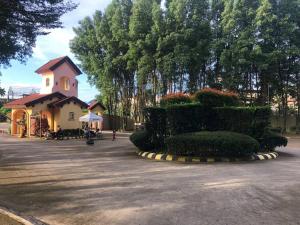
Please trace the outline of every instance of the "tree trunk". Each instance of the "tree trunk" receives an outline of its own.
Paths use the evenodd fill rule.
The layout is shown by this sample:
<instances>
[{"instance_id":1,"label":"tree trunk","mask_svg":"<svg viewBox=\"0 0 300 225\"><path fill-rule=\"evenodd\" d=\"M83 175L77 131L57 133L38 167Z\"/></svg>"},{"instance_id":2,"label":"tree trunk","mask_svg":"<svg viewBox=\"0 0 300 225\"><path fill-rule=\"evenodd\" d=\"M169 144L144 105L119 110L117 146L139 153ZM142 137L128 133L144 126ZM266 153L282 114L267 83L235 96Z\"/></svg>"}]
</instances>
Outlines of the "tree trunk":
<instances>
[{"instance_id":1,"label":"tree trunk","mask_svg":"<svg viewBox=\"0 0 300 225\"><path fill-rule=\"evenodd\" d=\"M300 86L299 73L297 73L296 78L296 88L297 94L296 92L297 104L297 109L296 124L296 134L299 134L300 132Z\"/></svg>"}]
</instances>

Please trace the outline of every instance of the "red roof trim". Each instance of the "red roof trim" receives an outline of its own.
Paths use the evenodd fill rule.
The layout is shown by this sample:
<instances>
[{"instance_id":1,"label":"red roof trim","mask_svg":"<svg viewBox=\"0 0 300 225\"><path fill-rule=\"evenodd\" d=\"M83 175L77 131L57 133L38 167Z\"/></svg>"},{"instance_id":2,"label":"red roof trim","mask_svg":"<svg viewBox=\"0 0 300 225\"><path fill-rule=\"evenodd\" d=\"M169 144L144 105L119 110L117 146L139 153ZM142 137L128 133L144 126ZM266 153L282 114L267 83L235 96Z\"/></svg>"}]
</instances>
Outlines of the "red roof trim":
<instances>
[{"instance_id":1,"label":"red roof trim","mask_svg":"<svg viewBox=\"0 0 300 225\"><path fill-rule=\"evenodd\" d=\"M77 74L78 75L82 74L81 70L78 68L68 56L64 56L62 57L58 57L60 58L53 59L49 61L45 64L39 68L35 71L36 73L41 74L48 71L53 71L61 65L66 62L69 63L74 70Z\"/></svg>"},{"instance_id":2,"label":"red roof trim","mask_svg":"<svg viewBox=\"0 0 300 225\"><path fill-rule=\"evenodd\" d=\"M40 98L33 101L29 102L24 105L29 106L33 106L38 103L45 101L49 99L54 98L56 97L60 99L65 98L67 97L63 94L59 92L53 92L55 93L48 94Z\"/></svg>"},{"instance_id":3,"label":"red roof trim","mask_svg":"<svg viewBox=\"0 0 300 225\"><path fill-rule=\"evenodd\" d=\"M106 110L106 108L102 103L98 101L95 101L91 103L88 108L90 110L94 109L96 106L99 106L105 110Z\"/></svg>"},{"instance_id":4,"label":"red roof trim","mask_svg":"<svg viewBox=\"0 0 300 225\"><path fill-rule=\"evenodd\" d=\"M70 97L67 97L65 98L52 103L48 104L49 107L60 107L68 103L73 102L77 103L78 104L82 107L87 108L88 106L88 104L87 104L76 97L74 96Z\"/></svg>"}]
</instances>

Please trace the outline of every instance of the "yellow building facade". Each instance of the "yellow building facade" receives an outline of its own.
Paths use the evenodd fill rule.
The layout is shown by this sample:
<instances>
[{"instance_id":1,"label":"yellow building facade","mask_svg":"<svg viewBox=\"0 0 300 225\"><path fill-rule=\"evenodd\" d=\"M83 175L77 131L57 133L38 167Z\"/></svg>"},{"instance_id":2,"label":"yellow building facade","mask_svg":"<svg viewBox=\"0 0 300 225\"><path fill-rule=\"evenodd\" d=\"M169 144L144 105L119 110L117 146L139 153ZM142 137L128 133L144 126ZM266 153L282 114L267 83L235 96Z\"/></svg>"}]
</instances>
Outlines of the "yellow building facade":
<instances>
[{"instance_id":1,"label":"yellow building facade","mask_svg":"<svg viewBox=\"0 0 300 225\"><path fill-rule=\"evenodd\" d=\"M42 86L40 94L35 94L29 95L6 104L4 107L12 109L11 116L11 135L19 135L25 132L25 135L29 137L35 135L37 130L42 131L42 126L44 127L46 122L48 128L52 131L57 131L59 128L64 129L76 129L81 128L82 125L78 118L84 115L83 110L87 109L89 105L77 98L78 88L78 83L76 76L81 74L81 72L68 56L66 56L51 60L37 70L36 72L42 76Z\"/></svg>"}]
</instances>

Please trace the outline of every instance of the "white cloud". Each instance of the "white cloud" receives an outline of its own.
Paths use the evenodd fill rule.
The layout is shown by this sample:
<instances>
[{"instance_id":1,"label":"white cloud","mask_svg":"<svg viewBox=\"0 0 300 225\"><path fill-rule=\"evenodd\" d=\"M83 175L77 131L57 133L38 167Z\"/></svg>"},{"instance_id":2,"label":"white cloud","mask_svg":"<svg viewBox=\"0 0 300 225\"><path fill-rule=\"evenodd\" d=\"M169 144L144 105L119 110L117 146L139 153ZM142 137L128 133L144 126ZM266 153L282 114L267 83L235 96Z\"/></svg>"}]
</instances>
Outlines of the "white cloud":
<instances>
[{"instance_id":1,"label":"white cloud","mask_svg":"<svg viewBox=\"0 0 300 225\"><path fill-rule=\"evenodd\" d=\"M64 28L66 29L56 29L51 31L51 33L45 36L38 37L38 38L34 52L33 57L39 60L45 61L46 60L55 57L59 57L65 55L71 55L69 44L70 40L74 37L74 32L70 29Z\"/></svg>"},{"instance_id":2,"label":"white cloud","mask_svg":"<svg viewBox=\"0 0 300 225\"><path fill-rule=\"evenodd\" d=\"M47 57L41 48L41 46L40 45L36 46L33 50L33 56L34 58L42 61L46 61L47 59Z\"/></svg>"},{"instance_id":3,"label":"white cloud","mask_svg":"<svg viewBox=\"0 0 300 225\"><path fill-rule=\"evenodd\" d=\"M64 55L73 56L70 50L69 45L70 40L73 39L74 35L75 35L72 28L77 26L79 21L83 19L84 17L88 16L92 16L96 10L104 10L111 0L102 0L98 1L92 0L74 0L75 3L79 3L78 7L73 11L64 15L62 18L64 28L57 29L51 30L49 34L44 36L41 36L37 38L36 46L33 51L34 52L33 57L38 60L42 62L54 57L59 57Z\"/></svg>"}]
</instances>

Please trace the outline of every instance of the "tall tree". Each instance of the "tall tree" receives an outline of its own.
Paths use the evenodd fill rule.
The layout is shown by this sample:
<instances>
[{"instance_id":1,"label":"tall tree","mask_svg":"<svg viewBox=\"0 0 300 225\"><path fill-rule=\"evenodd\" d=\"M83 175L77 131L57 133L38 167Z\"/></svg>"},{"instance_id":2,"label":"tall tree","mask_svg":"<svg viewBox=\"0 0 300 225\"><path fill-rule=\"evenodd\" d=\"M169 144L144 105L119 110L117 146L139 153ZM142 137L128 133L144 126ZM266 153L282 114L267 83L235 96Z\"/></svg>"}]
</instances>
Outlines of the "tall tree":
<instances>
[{"instance_id":1,"label":"tall tree","mask_svg":"<svg viewBox=\"0 0 300 225\"><path fill-rule=\"evenodd\" d=\"M299 36L299 1L288 1L282 0L278 1L274 0L261 0L261 4L257 12L256 25L257 23L257 41L259 41L260 51L261 49L260 65L262 72L261 80L271 85L273 90L273 94L279 98L279 107L284 119L283 128L286 132L288 107L288 100L291 95L291 89L295 90L292 86L296 87L297 85L293 85L293 78L297 77L297 68L298 66L297 59L299 59L299 42L297 39L297 33ZM266 92L270 93L270 87L266 87L266 84L262 84L261 89L265 94ZM268 93L270 102L270 96Z\"/></svg>"},{"instance_id":2,"label":"tall tree","mask_svg":"<svg viewBox=\"0 0 300 225\"><path fill-rule=\"evenodd\" d=\"M211 18L212 41L210 52L211 50L210 67L210 73L208 77L208 84L211 85L219 82L219 80L221 77L222 68L221 61L221 55L224 48L223 31L221 23L222 19L222 14L224 10L224 4L223 0L212 0L210 16Z\"/></svg>"},{"instance_id":3,"label":"tall tree","mask_svg":"<svg viewBox=\"0 0 300 225\"><path fill-rule=\"evenodd\" d=\"M300 5L299 0L184 0L166 0L163 8L160 0L113 0L104 13L97 12L93 18L87 18L80 22L79 27L75 29L76 36L71 43L71 48L81 63L82 68L89 76L90 82L95 84L100 91L103 99L107 104L110 113L117 113L122 116L135 115L137 121L143 107L150 105L155 105L159 97L168 93L180 91L192 93L199 89L220 81L224 88L239 92L244 99L246 104L273 104L278 106L285 119L289 108L288 99L292 97L296 98L298 110L298 124L300 125L300 77L299 73L300 37Z\"/></svg>"},{"instance_id":4,"label":"tall tree","mask_svg":"<svg viewBox=\"0 0 300 225\"><path fill-rule=\"evenodd\" d=\"M129 68L136 71L137 91L137 95L136 95L138 107L138 114L142 115L141 114L142 110L145 106L148 101L155 105L156 103L156 97L158 90L157 73L157 69L155 57L156 51L157 41L158 37L154 34L152 29L153 25L153 13L154 6L157 10L157 5L161 2L157 0L138 0L134 2L132 10L132 15L130 19L129 31L130 39L130 47L128 53L128 59L129 57L128 66Z\"/></svg>"},{"instance_id":5,"label":"tall tree","mask_svg":"<svg viewBox=\"0 0 300 225\"><path fill-rule=\"evenodd\" d=\"M221 55L221 60L224 67L223 79L225 87L240 93L242 96L245 92L245 99L250 91L251 94L253 88L253 78L256 73L255 68L255 58L254 54L255 50L255 29L254 22L256 14L256 10L259 6L258 0L240 0L234 1L230 0L225 2L225 9L223 14L222 27L223 25L225 48Z\"/></svg>"},{"instance_id":6,"label":"tall tree","mask_svg":"<svg viewBox=\"0 0 300 225\"><path fill-rule=\"evenodd\" d=\"M101 98L106 105L110 115L120 115L124 117L130 116L131 103L131 99L134 92L134 75L133 71L127 68L127 54L129 47L129 21L131 14L132 2L129 0L114 0L108 7L105 13L96 12L93 18L85 18L80 24L78 28L73 28L77 36L71 41L70 46L76 57L81 61L83 70L86 72L91 83L95 84L101 92Z\"/></svg>"},{"instance_id":7,"label":"tall tree","mask_svg":"<svg viewBox=\"0 0 300 225\"><path fill-rule=\"evenodd\" d=\"M183 91L184 87L187 86L190 92L194 92L198 88L205 85L206 66L209 55L210 37L210 30L208 8L208 1L184 0L169 0L166 5L166 30L165 37L160 41L159 46L161 52L165 54L161 55L162 63L161 67L170 74L171 80L171 86L170 91L173 92L178 90ZM185 80L187 80L187 84L185 84Z\"/></svg>"}]
</instances>

